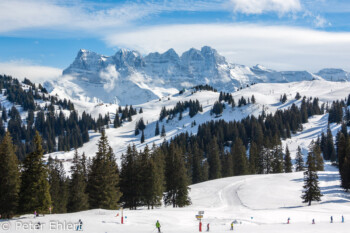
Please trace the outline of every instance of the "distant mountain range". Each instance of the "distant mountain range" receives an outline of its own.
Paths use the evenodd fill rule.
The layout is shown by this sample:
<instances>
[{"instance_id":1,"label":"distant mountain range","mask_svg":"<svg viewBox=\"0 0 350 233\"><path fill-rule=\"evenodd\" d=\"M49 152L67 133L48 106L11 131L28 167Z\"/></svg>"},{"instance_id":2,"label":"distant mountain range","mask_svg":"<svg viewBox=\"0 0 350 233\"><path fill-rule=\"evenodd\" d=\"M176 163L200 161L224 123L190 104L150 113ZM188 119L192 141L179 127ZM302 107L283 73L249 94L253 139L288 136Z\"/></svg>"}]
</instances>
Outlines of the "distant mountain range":
<instances>
[{"instance_id":1,"label":"distant mountain range","mask_svg":"<svg viewBox=\"0 0 350 233\"><path fill-rule=\"evenodd\" d=\"M143 56L137 51L122 49L112 56L106 56L82 49L78 52L77 56L71 65L63 71L63 76L58 80L44 84L53 93L64 93L71 98L92 102L103 102L124 104L138 104L177 92L179 90L201 84L208 84L222 91L232 92L239 88L248 84L261 82L270 83L295 82L307 80L322 79L333 81L349 81L350 73L340 69L324 69L315 74L305 71L275 71L259 65L252 67L230 63L213 48L205 46L199 50L192 48L179 56L174 49L170 49L164 53L153 53Z\"/></svg>"}]
</instances>

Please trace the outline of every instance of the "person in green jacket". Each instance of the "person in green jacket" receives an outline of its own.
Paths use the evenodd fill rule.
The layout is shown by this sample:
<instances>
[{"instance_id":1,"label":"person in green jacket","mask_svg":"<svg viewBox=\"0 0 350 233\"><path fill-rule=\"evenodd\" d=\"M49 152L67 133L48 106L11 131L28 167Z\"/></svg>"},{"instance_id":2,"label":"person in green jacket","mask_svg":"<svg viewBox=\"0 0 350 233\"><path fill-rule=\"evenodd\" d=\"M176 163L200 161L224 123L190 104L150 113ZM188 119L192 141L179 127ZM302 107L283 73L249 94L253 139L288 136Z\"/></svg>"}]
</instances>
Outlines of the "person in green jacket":
<instances>
[{"instance_id":1,"label":"person in green jacket","mask_svg":"<svg viewBox=\"0 0 350 233\"><path fill-rule=\"evenodd\" d=\"M158 220L157 220L156 224L156 228L157 228L159 233L161 232L160 229L161 226Z\"/></svg>"}]
</instances>

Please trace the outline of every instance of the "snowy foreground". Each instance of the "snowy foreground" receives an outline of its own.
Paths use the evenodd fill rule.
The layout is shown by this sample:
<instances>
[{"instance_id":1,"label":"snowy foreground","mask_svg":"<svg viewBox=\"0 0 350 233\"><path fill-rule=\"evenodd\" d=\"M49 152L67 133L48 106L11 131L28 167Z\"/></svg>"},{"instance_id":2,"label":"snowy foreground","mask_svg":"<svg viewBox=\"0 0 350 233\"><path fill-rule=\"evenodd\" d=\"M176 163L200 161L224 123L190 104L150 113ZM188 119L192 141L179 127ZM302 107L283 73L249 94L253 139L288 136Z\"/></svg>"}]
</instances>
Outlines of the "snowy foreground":
<instances>
[{"instance_id":1,"label":"snowy foreground","mask_svg":"<svg viewBox=\"0 0 350 233\"><path fill-rule=\"evenodd\" d=\"M348 232L350 225L350 195L343 192L339 186L339 178L337 170L327 164L325 172L319 173L321 190L324 195L320 203L313 203L311 207L303 205L300 198L303 181L301 172L288 174L258 175L243 176L220 179L193 185L190 194L193 203L190 207L173 209L172 207L163 207L152 210L142 209L134 211L124 210L125 222L120 225L120 210L93 210L69 214L55 214L34 218L31 214L6 222L1 222L2 233L9 225L9 229L4 232L66 232L75 231L75 227L69 224L76 224L80 218L83 222L83 231L91 233L104 232L156 232L155 225L156 220L160 221L163 232L198 232L198 222L195 217L198 211L204 211L203 226L210 222L210 232L228 232L232 221L236 219L238 223L234 225L234 232L316 232ZM24 225L26 224L37 224L39 221L42 225L36 230L34 225ZM330 216L334 217L334 223L330 223ZM345 223L341 223L342 214L345 218ZM316 224L311 224L314 217ZM292 223L287 224L288 217ZM32 228L25 231L25 227Z\"/></svg>"}]
</instances>

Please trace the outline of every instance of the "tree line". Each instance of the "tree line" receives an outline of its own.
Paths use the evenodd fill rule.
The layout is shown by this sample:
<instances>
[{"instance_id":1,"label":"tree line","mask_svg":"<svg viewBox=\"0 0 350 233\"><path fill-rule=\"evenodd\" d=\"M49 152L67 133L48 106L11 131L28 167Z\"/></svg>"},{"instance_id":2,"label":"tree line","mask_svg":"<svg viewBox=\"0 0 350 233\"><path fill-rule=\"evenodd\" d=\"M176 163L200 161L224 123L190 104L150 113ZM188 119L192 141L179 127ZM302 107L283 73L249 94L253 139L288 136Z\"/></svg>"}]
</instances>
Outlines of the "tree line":
<instances>
[{"instance_id":1,"label":"tree line","mask_svg":"<svg viewBox=\"0 0 350 233\"><path fill-rule=\"evenodd\" d=\"M179 120L183 119L182 118L182 114L185 110L189 109L189 115L191 118L197 114L198 112L202 112L203 110L202 106L199 102L198 100L188 100L190 101L178 102L176 103L175 107L170 109L166 109L166 107L163 107L161 110L159 118L159 121L161 121L165 118L168 117L168 121L169 120L173 119L179 112Z\"/></svg>"}]
</instances>

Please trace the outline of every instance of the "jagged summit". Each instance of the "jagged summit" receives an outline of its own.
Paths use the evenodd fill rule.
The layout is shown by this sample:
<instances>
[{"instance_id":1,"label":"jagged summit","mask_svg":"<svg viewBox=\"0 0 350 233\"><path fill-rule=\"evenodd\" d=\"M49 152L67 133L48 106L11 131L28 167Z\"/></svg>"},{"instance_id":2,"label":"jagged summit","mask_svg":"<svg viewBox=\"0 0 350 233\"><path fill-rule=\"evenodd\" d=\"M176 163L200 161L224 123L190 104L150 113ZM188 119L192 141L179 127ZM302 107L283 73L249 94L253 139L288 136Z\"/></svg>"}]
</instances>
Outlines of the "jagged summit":
<instances>
[{"instance_id":1,"label":"jagged summit","mask_svg":"<svg viewBox=\"0 0 350 233\"><path fill-rule=\"evenodd\" d=\"M221 91L231 92L247 84L264 82L270 83L294 82L307 80L324 79L332 81L349 81L350 75L346 71L339 69L325 69L315 74L305 71L277 71L269 69L261 65L250 67L244 65L232 64L226 61L225 57L209 46L205 46L200 49L192 48L184 52L180 55L172 48L163 53L155 52L144 55L135 50L121 49L111 56L107 56L83 49L80 49L73 63L63 71L63 75L70 77L60 79L60 82L49 86L62 89L71 97L96 102L116 102L122 104L137 104L167 95L181 89L203 84L209 84Z\"/></svg>"}]
</instances>

